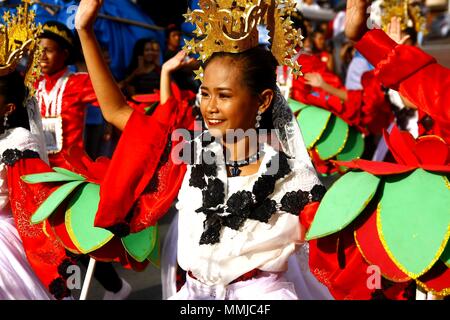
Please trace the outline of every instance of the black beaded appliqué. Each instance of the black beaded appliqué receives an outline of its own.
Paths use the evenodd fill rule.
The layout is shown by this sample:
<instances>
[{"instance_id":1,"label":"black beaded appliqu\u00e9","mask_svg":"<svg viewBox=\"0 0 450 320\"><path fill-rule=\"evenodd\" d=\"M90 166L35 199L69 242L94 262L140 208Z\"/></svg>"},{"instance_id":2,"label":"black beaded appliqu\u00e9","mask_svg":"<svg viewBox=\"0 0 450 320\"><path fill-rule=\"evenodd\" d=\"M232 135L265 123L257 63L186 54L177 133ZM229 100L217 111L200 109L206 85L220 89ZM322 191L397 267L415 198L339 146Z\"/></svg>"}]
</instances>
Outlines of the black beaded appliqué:
<instances>
[{"instance_id":1,"label":"black beaded appliqu\u00e9","mask_svg":"<svg viewBox=\"0 0 450 320\"><path fill-rule=\"evenodd\" d=\"M13 166L16 162L22 159L31 158L39 158L39 154L36 152L31 150L27 150L21 151L17 149L8 149L3 152L3 154L1 160L4 163L9 166Z\"/></svg>"},{"instance_id":2,"label":"black beaded appliqu\u00e9","mask_svg":"<svg viewBox=\"0 0 450 320\"><path fill-rule=\"evenodd\" d=\"M276 182L288 175L291 171L288 161L288 156L282 152L278 152L267 164L267 173L258 178L251 191L239 191L231 195L225 205L225 187L222 181L217 178L217 168L215 164L207 164L203 163L192 166L189 182L190 186L202 189L202 193L203 205L195 211L200 212L205 214L204 229L200 239L200 245L205 244L214 244L220 242L220 232L225 226L234 230L239 230L247 219L251 219L266 223L276 211L281 210L291 214L298 215L307 204L313 201L319 201L323 196L326 190L323 186L317 185L309 192L300 190L286 193L281 200L280 205L275 201L268 198L274 191ZM273 164L278 164L276 172L270 175L270 172ZM214 154L210 154L207 156L214 156Z\"/></svg>"}]
</instances>

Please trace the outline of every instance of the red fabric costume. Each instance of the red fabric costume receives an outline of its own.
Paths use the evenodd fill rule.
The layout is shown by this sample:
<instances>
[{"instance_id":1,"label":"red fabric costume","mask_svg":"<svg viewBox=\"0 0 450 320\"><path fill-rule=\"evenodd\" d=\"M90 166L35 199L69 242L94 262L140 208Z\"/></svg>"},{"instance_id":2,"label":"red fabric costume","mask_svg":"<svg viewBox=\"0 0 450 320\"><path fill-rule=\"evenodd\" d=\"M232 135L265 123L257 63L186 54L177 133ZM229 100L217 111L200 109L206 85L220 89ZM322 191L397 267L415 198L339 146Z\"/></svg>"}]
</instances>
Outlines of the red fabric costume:
<instances>
[{"instance_id":1,"label":"red fabric costume","mask_svg":"<svg viewBox=\"0 0 450 320\"><path fill-rule=\"evenodd\" d=\"M416 47L397 44L392 40L381 30L371 30L356 45L357 50L363 54L372 65L376 66L375 75L384 86L396 90L419 108L419 135L430 134L438 135L450 143L450 109L447 104L450 98L450 70L438 64L434 58Z\"/></svg>"},{"instance_id":2,"label":"red fabric costume","mask_svg":"<svg viewBox=\"0 0 450 320\"><path fill-rule=\"evenodd\" d=\"M38 100L44 125L44 131L46 131L45 119L61 117L62 121L62 140L57 150L49 151L49 159L51 166L67 168L68 165L62 154L67 151L69 147L75 146L80 148L84 148L83 139L83 133L85 122L86 105L96 103L96 98L88 73L70 73L66 68L51 76L46 75L37 84L37 89L36 96Z\"/></svg>"},{"instance_id":3,"label":"red fabric costume","mask_svg":"<svg viewBox=\"0 0 450 320\"><path fill-rule=\"evenodd\" d=\"M171 141L171 135L175 129L181 128L193 130L194 124L194 117L188 101L196 96L186 91L181 92L173 86L174 95L164 104L157 107L151 116L145 115L140 111L134 111L127 123L101 186L101 198L95 222L96 226L105 228L124 227L132 232L137 232L155 224L159 218L167 212L178 193L186 170L185 164L176 164L171 154L180 141Z\"/></svg>"},{"instance_id":4,"label":"red fabric costume","mask_svg":"<svg viewBox=\"0 0 450 320\"><path fill-rule=\"evenodd\" d=\"M25 250L28 260L34 271L41 281L56 298L62 298L71 294L67 289L65 280L67 268L71 263L71 259L66 256L66 252L63 246L49 230L44 231L44 227L43 223L33 225L30 221L32 216L39 206L54 190L54 185L48 184L31 185L24 182L20 177L24 175L51 171L50 167L44 162L37 158L23 159L8 167L8 185L10 201L13 214L17 229L23 242L23 246Z\"/></svg>"},{"instance_id":5,"label":"red fabric costume","mask_svg":"<svg viewBox=\"0 0 450 320\"><path fill-rule=\"evenodd\" d=\"M313 88L305 83L304 77L300 77L293 81L292 97L296 100L326 109L342 119L348 124L355 127L365 134L380 134L385 127L386 129L393 119L393 115L389 104L385 98L385 94L382 88L381 82L375 77L373 71L364 73L361 80L363 88L362 90L347 90L347 101L343 101L337 97L330 94L320 88ZM299 62L302 66L302 72L305 73L315 72L320 74L325 82L338 89L346 90L337 76L326 69L326 65L314 56L304 55L300 55Z\"/></svg>"},{"instance_id":6,"label":"red fabric costume","mask_svg":"<svg viewBox=\"0 0 450 320\"><path fill-rule=\"evenodd\" d=\"M450 111L445 102L450 98L450 94L447 90L450 86L450 71L436 63L435 59L415 47L398 45L380 30L371 30L357 43L356 47L375 67L374 74L382 84L399 92L417 106L422 114L421 121L428 125L431 124L426 132L422 126L420 133L434 134L438 135L449 143L450 139ZM353 232L363 221L357 220L340 232L317 240L310 241L310 264L311 272L323 283L328 287L335 298L340 299L363 299L376 298L377 292L390 299L404 299L408 297L408 288L412 281L385 285L382 290L368 289L367 280L370 275L367 270L368 264L358 249L354 239ZM429 274L438 274L442 271L434 271ZM427 115L431 120L423 120Z\"/></svg>"},{"instance_id":7,"label":"red fabric costume","mask_svg":"<svg viewBox=\"0 0 450 320\"><path fill-rule=\"evenodd\" d=\"M302 67L302 71L304 74L309 73L319 73L322 77L324 81L339 89L344 89L344 86L338 76L328 70L326 64L320 60L317 56L306 54L301 54L297 61ZM329 94L320 88L314 88L306 84L304 77L299 77L293 79L291 95L293 99L297 100L306 104L321 106L322 101L326 99Z\"/></svg>"}]
</instances>

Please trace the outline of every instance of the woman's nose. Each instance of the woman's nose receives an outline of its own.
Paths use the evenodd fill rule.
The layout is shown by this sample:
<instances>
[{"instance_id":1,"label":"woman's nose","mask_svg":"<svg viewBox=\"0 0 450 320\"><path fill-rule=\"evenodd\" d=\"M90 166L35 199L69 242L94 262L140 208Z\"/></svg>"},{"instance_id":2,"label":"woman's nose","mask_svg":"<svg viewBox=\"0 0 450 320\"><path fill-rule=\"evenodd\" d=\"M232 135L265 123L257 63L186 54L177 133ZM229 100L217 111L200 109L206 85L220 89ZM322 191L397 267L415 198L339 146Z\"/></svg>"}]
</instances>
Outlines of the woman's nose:
<instances>
[{"instance_id":1,"label":"woman's nose","mask_svg":"<svg viewBox=\"0 0 450 320\"><path fill-rule=\"evenodd\" d=\"M208 113L216 113L218 112L217 101L218 100L213 97L208 101L207 108Z\"/></svg>"}]
</instances>

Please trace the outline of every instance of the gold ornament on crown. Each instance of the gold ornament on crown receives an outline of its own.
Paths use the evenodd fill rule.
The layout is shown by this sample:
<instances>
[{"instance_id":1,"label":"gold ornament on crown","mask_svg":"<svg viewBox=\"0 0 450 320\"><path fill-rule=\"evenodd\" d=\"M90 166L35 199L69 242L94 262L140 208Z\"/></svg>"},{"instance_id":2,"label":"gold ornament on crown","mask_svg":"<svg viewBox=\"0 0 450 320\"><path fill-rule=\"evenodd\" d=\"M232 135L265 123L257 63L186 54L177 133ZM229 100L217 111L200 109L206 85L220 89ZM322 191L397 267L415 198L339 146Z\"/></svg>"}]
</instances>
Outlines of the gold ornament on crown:
<instances>
[{"instance_id":1,"label":"gold ornament on crown","mask_svg":"<svg viewBox=\"0 0 450 320\"><path fill-rule=\"evenodd\" d=\"M62 38L66 41L71 45L73 45L73 41L71 37L69 36L65 30L60 30L56 27L58 26L52 26L44 25L43 30L43 32L47 31L51 33L55 34Z\"/></svg>"},{"instance_id":2,"label":"gold ornament on crown","mask_svg":"<svg viewBox=\"0 0 450 320\"><path fill-rule=\"evenodd\" d=\"M402 31L409 27L413 27L417 32L422 32L425 34L427 33L426 26L426 19L422 13L418 3L411 2L408 0L383 0L381 5L382 15L381 13L382 18L381 22L383 31L387 31L387 25L391 22L391 18L395 16L401 18L401 25Z\"/></svg>"},{"instance_id":3,"label":"gold ornament on crown","mask_svg":"<svg viewBox=\"0 0 450 320\"><path fill-rule=\"evenodd\" d=\"M6 75L14 71L19 63L25 57L29 58L25 78L25 85L33 92L33 85L40 74L39 62L40 50L38 43L38 35L43 31L40 25L36 26L34 22L35 16L35 11L29 10L30 0L22 0L22 5L18 6L16 15L12 16L10 12L6 11L3 16L4 25L0 26L0 76Z\"/></svg>"},{"instance_id":4,"label":"gold ornament on crown","mask_svg":"<svg viewBox=\"0 0 450 320\"><path fill-rule=\"evenodd\" d=\"M189 11L184 15L186 21L196 25L195 34L199 40L192 39L186 42L183 48L188 54L198 54L200 59L204 62L215 52L239 53L258 46L259 40L258 25L264 24L269 32L272 53L278 62L291 68L294 75L301 75L301 67L295 60L297 53L297 48L301 47L303 38L298 30L293 28L290 16L295 10L296 4L294 0L199 0L200 9ZM198 79L202 78L202 69L195 72Z\"/></svg>"}]
</instances>

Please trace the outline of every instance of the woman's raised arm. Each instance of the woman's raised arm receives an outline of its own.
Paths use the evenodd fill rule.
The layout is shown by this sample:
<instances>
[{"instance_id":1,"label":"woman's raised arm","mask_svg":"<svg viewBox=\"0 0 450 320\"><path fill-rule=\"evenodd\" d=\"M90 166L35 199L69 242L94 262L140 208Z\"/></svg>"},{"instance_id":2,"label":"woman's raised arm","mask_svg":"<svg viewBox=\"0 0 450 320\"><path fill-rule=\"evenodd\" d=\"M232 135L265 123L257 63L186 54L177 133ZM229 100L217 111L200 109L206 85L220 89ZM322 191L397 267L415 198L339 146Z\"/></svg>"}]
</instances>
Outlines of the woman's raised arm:
<instances>
[{"instance_id":1,"label":"woman's raised arm","mask_svg":"<svg viewBox=\"0 0 450 320\"><path fill-rule=\"evenodd\" d=\"M75 24L79 35L88 71L101 109L106 121L112 124L120 130L123 130L133 110L127 103L103 58L102 53L95 36L93 27L99 10L104 0L82 0L79 5L75 20Z\"/></svg>"}]
</instances>

